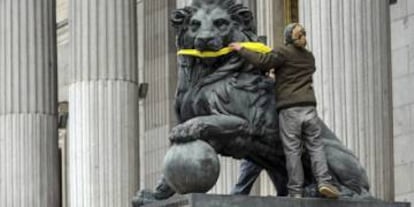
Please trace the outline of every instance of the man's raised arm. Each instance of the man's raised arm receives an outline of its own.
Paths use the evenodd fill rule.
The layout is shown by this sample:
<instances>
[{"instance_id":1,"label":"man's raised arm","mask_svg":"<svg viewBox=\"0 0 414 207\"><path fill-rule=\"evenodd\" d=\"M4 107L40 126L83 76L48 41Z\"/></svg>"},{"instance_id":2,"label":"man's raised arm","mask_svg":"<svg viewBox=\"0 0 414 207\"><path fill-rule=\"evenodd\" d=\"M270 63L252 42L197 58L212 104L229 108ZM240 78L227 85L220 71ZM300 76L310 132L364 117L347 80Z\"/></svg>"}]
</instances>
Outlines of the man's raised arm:
<instances>
[{"instance_id":1,"label":"man's raised arm","mask_svg":"<svg viewBox=\"0 0 414 207\"><path fill-rule=\"evenodd\" d=\"M262 69L260 70L268 71L273 68L278 68L284 63L285 59L281 53L275 51L271 51L271 52L265 54L252 51L249 50L238 43L232 43L228 46L234 51L235 51L244 58L250 63L254 65L256 67Z\"/></svg>"}]
</instances>

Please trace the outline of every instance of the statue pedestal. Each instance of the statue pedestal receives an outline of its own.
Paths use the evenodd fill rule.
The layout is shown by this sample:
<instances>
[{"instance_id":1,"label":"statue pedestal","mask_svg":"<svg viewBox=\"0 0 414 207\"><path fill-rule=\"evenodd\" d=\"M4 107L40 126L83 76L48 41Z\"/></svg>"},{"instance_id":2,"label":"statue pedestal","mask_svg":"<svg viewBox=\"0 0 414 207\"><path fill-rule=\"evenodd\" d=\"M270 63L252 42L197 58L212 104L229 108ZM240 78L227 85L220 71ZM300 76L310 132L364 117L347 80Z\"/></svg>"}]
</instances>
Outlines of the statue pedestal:
<instances>
[{"instance_id":1,"label":"statue pedestal","mask_svg":"<svg viewBox=\"0 0 414 207\"><path fill-rule=\"evenodd\" d=\"M268 197L246 196L217 195L195 194L190 194L183 196L176 196L167 200L145 205L143 207L276 207L334 207L332 206L339 207L410 207L410 203L392 203L377 201L363 201L341 200L314 199L310 198L298 199L278 197Z\"/></svg>"}]
</instances>

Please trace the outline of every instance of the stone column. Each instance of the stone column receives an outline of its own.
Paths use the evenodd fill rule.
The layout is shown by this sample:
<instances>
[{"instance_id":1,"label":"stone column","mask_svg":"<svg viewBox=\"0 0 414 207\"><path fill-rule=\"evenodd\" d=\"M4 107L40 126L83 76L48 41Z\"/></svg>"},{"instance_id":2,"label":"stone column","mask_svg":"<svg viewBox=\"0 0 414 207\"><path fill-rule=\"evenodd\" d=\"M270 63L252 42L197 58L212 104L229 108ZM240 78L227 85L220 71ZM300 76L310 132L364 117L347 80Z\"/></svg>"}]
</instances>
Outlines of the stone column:
<instances>
[{"instance_id":1,"label":"stone column","mask_svg":"<svg viewBox=\"0 0 414 207\"><path fill-rule=\"evenodd\" d=\"M57 88L56 53L55 0L49 0L36 1L32 0L1 0L0 5L0 206L15 207L27 206L38 207L57 207L61 205L61 198L57 127Z\"/></svg>"},{"instance_id":2,"label":"stone column","mask_svg":"<svg viewBox=\"0 0 414 207\"><path fill-rule=\"evenodd\" d=\"M284 6L284 0L258 0L257 3L257 23L258 35L267 37L267 44L272 47L283 44L283 32L285 23Z\"/></svg>"},{"instance_id":3,"label":"stone column","mask_svg":"<svg viewBox=\"0 0 414 207\"><path fill-rule=\"evenodd\" d=\"M71 11L69 18L72 52L69 93L68 165L69 175L68 183L69 191L68 206L73 207L126 207L131 205L130 200L138 188L139 175L138 116L138 97L136 49L136 0L71 0L70 5Z\"/></svg>"},{"instance_id":4,"label":"stone column","mask_svg":"<svg viewBox=\"0 0 414 207\"><path fill-rule=\"evenodd\" d=\"M313 79L319 105L318 110L325 122L331 127L347 146L355 152L367 170L371 186L371 192L380 199L392 200L394 195L393 168L392 107L390 53L390 39L389 0L299 0L299 16L308 32L309 42L309 48L315 53L317 72Z\"/></svg>"}]
</instances>

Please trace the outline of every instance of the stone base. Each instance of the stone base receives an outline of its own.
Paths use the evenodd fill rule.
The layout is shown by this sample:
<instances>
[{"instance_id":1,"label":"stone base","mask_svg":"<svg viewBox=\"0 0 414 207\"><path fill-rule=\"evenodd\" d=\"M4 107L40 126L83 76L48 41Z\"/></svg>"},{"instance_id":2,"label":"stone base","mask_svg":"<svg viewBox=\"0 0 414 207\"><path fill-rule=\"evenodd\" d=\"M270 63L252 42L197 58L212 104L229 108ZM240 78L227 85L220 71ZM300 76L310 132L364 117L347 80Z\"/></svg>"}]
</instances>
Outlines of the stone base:
<instances>
[{"instance_id":1,"label":"stone base","mask_svg":"<svg viewBox=\"0 0 414 207\"><path fill-rule=\"evenodd\" d=\"M279 197L268 197L246 196L217 195L199 194L190 194L183 196L176 196L170 199L146 205L143 207L335 207L406 207L410 207L410 203L392 203L377 201L361 201L343 200L314 199L310 198L298 199Z\"/></svg>"}]
</instances>

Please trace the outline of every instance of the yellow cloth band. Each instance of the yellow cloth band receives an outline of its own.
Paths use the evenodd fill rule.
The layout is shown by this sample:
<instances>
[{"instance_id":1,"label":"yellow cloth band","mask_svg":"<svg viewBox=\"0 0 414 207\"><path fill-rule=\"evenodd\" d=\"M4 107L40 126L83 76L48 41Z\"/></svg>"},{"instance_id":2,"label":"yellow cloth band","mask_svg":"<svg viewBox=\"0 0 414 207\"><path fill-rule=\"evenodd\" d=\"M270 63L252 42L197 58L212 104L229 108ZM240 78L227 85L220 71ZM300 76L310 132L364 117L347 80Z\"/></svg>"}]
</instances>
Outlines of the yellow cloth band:
<instances>
[{"instance_id":1,"label":"yellow cloth band","mask_svg":"<svg viewBox=\"0 0 414 207\"><path fill-rule=\"evenodd\" d=\"M183 49L178 51L176 55L180 55L193 56L201 58L213 58L229 54L233 51L230 47L226 47L224 48L223 48L218 51L201 51L194 49ZM243 42L238 44L242 45L241 46L251 51L252 51L264 54L268 53L272 51L273 50L264 44L259 42Z\"/></svg>"}]
</instances>

